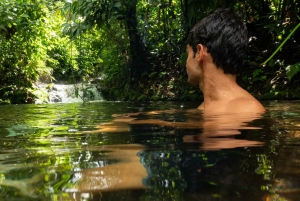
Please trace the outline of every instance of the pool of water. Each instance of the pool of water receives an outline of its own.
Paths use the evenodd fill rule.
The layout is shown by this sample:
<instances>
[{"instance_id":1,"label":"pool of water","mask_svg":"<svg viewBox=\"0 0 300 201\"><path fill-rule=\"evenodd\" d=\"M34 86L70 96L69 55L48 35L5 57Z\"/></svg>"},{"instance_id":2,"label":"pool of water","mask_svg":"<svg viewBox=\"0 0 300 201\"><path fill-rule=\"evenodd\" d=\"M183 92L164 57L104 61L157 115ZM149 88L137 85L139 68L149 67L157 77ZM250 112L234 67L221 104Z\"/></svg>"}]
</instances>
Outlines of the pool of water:
<instances>
[{"instance_id":1,"label":"pool of water","mask_svg":"<svg viewBox=\"0 0 300 201\"><path fill-rule=\"evenodd\" d=\"M22 105L0 106L0 200L138 200L198 200L212 201L217 200L260 200L269 201L300 200L300 101L267 101L263 103L268 111L261 117L232 116L223 114L207 116L196 110L197 103L161 102L146 103L106 102L36 105Z\"/></svg>"}]
</instances>

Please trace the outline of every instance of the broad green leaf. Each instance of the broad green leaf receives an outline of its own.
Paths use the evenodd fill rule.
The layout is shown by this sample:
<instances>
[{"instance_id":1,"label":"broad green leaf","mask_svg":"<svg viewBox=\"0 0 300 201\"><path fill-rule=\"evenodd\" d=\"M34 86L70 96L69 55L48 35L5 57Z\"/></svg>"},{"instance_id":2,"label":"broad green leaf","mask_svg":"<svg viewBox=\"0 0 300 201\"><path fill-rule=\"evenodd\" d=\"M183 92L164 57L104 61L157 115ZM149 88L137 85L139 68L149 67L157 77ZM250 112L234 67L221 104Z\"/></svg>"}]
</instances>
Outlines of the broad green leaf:
<instances>
[{"instance_id":1,"label":"broad green leaf","mask_svg":"<svg viewBox=\"0 0 300 201\"><path fill-rule=\"evenodd\" d=\"M286 67L286 74L288 79L290 80L294 77L293 76L300 72L300 62L295 64L294 64Z\"/></svg>"}]
</instances>

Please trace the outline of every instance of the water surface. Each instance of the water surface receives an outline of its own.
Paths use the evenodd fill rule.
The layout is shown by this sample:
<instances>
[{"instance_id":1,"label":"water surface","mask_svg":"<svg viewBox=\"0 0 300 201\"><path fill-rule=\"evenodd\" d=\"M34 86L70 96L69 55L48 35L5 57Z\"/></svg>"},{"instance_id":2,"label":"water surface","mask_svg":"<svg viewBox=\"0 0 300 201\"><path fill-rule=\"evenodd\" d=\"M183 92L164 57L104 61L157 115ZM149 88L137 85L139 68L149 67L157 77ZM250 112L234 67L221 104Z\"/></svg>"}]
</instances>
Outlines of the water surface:
<instances>
[{"instance_id":1,"label":"water surface","mask_svg":"<svg viewBox=\"0 0 300 201\"><path fill-rule=\"evenodd\" d=\"M278 200L300 200L300 147L300 117L299 101L282 102L278 101L262 102L268 111L261 117L250 117L223 115L206 116L196 109L197 103L160 102L150 103L105 102L38 105L22 105L0 106L0 200L189 200L263 200L267 201Z\"/></svg>"}]
</instances>

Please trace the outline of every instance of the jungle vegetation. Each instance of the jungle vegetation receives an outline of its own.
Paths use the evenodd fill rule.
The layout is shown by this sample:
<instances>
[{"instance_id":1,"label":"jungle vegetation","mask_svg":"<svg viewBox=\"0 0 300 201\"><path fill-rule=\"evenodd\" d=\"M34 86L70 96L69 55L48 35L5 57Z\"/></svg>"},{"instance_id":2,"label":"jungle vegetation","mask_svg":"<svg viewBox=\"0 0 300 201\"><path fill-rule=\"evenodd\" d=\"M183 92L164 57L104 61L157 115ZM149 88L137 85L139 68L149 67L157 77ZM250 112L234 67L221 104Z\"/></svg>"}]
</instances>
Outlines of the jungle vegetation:
<instances>
[{"instance_id":1,"label":"jungle vegetation","mask_svg":"<svg viewBox=\"0 0 300 201\"><path fill-rule=\"evenodd\" d=\"M62 82L67 83L92 82L97 83L99 88L105 99L110 100L146 101L151 100L195 100L203 98L198 89L187 84L187 76L185 72L186 46L185 40L190 29L199 20L218 7L231 7L243 17L248 28L249 36L249 44L248 53L238 77L238 83L244 88L260 99L300 99L300 28L300 6L297 0L195 0L60 0L1 0L0 6L0 102L17 103L31 103L33 99L40 98L39 82L49 83Z\"/></svg>"}]
</instances>

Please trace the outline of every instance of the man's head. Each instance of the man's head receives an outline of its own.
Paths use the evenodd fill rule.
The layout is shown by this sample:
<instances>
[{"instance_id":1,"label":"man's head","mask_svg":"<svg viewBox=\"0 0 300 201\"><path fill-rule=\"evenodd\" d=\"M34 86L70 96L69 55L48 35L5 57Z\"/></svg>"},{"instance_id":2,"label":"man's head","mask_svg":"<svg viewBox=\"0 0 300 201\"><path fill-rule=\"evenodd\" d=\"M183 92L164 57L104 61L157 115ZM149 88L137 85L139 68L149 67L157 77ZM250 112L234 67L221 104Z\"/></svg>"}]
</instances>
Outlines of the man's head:
<instances>
[{"instance_id":1,"label":"man's head","mask_svg":"<svg viewBox=\"0 0 300 201\"><path fill-rule=\"evenodd\" d=\"M210 53L216 66L222 68L226 74L237 74L237 69L242 65L245 52L247 45L247 29L244 23L241 18L230 9L217 9L217 10L205 18L200 21L193 27L188 36L187 42L192 48L196 55L197 49L197 45L200 44L204 45L207 49L208 53Z\"/></svg>"}]
</instances>

